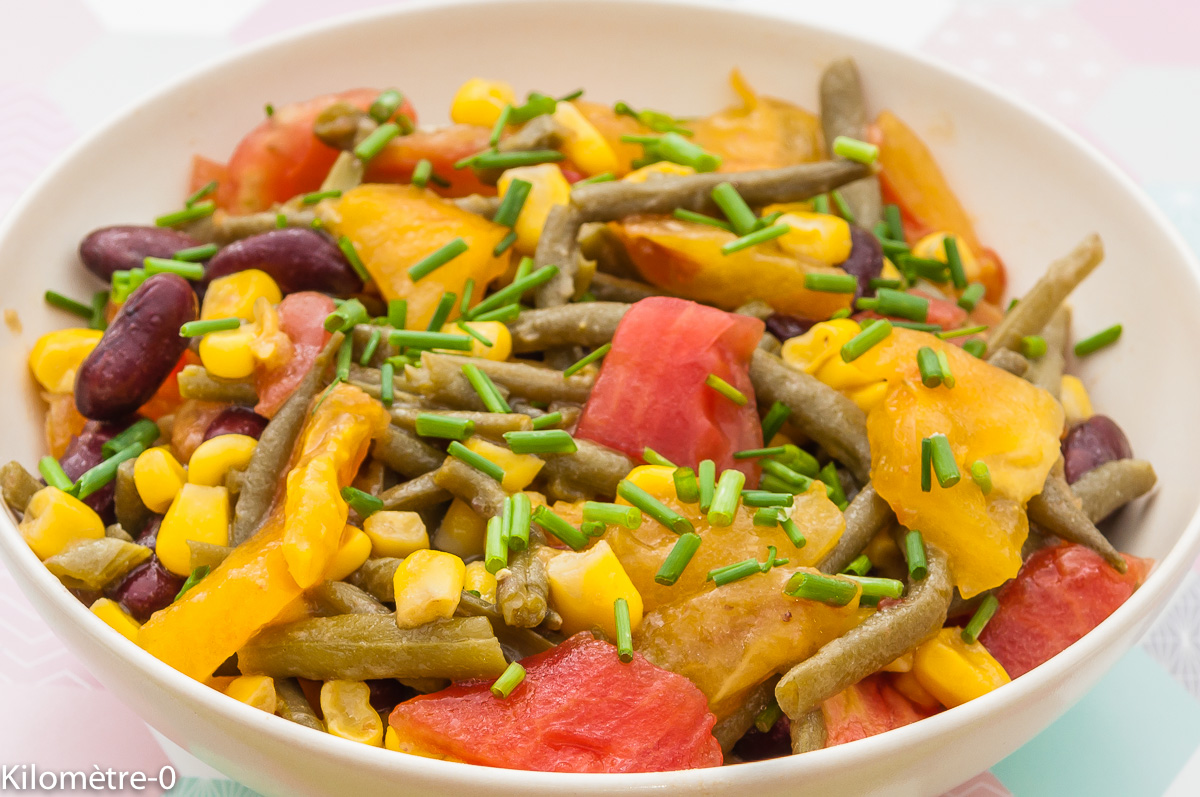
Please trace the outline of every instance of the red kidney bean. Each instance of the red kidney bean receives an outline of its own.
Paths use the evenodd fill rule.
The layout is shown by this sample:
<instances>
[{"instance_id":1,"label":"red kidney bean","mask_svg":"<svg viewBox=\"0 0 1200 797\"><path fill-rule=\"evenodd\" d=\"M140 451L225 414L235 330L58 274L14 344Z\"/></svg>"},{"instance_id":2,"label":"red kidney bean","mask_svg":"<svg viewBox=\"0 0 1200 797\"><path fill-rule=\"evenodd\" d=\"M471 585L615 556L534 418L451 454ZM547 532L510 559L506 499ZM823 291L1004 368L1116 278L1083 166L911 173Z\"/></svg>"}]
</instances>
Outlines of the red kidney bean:
<instances>
[{"instance_id":1,"label":"red kidney bean","mask_svg":"<svg viewBox=\"0 0 1200 797\"><path fill-rule=\"evenodd\" d=\"M766 330L781 341L785 341L791 338L804 334L817 322L813 320L792 315L780 314L773 314L765 320Z\"/></svg>"},{"instance_id":2,"label":"red kidney bean","mask_svg":"<svg viewBox=\"0 0 1200 797\"><path fill-rule=\"evenodd\" d=\"M233 406L221 411L209 424L203 436L204 441L220 435L231 434L247 435L258 440L269 420L246 407Z\"/></svg>"},{"instance_id":3,"label":"red kidney bean","mask_svg":"<svg viewBox=\"0 0 1200 797\"><path fill-rule=\"evenodd\" d=\"M88 421L80 434L71 440L60 462L65 473L71 480L76 480L86 471L102 462L104 458L102 448L104 444L131 423L132 418L119 423ZM86 497L83 501L98 513L107 525L115 520L114 498L115 481Z\"/></svg>"},{"instance_id":4,"label":"red kidney bean","mask_svg":"<svg viewBox=\"0 0 1200 797\"><path fill-rule=\"evenodd\" d=\"M284 294L305 291L313 291L342 295L362 291L363 283L336 244L323 234L305 228L288 228L267 232L237 241L223 248L210 260L206 269L205 284L216 278L249 269L259 269L271 276Z\"/></svg>"},{"instance_id":5,"label":"red kidney bean","mask_svg":"<svg viewBox=\"0 0 1200 797\"><path fill-rule=\"evenodd\" d=\"M98 591L87 589L83 589L69 588L68 591L85 606L89 607L104 595Z\"/></svg>"},{"instance_id":6,"label":"red kidney bean","mask_svg":"<svg viewBox=\"0 0 1200 797\"><path fill-rule=\"evenodd\" d=\"M140 545L153 549L156 547L157 537L164 516L156 514L152 514L147 521L142 531L136 539L135 542Z\"/></svg>"},{"instance_id":7,"label":"red kidney bean","mask_svg":"<svg viewBox=\"0 0 1200 797\"><path fill-rule=\"evenodd\" d=\"M786 716L782 716L766 734L753 727L734 745L732 752L744 761L757 761L780 757L791 754L790 723Z\"/></svg>"},{"instance_id":8,"label":"red kidney bean","mask_svg":"<svg viewBox=\"0 0 1200 797\"><path fill-rule=\"evenodd\" d=\"M143 267L144 257L155 257L170 258L180 250L199 245L198 241L182 232L170 228L147 226L113 226L95 230L84 238L79 247L79 256L87 269L106 282L110 280L113 272Z\"/></svg>"},{"instance_id":9,"label":"red kidney bean","mask_svg":"<svg viewBox=\"0 0 1200 797\"><path fill-rule=\"evenodd\" d=\"M156 556L152 555L150 559L135 567L108 592L110 598L122 603L133 617L140 622L146 622L153 613L170 605L182 587L185 579L175 575L166 570Z\"/></svg>"},{"instance_id":10,"label":"red kidney bean","mask_svg":"<svg viewBox=\"0 0 1200 797\"><path fill-rule=\"evenodd\" d=\"M81 414L90 419L115 419L131 414L151 398L176 365L190 341L179 334L181 325L197 318L197 298L189 283L176 274L159 274L149 278L129 297L105 332L101 340L78 369L75 384L76 407Z\"/></svg>"},{"instance_id":11,"label":"red kidney bean","mask_svg":"<svg viewBox=\"0 0 1200 797\"><path fill-rule=\"evenodd\" d=\"M1073 483L1087 472L1110 461L1129 458L1133 455L1129 441L1118 425L1107 416L1095 415L1069 429L1062 443L1066 479L1068 483Z\"/></svg>"},{"instance_id":12,"label":"red kidney bean","mask_svg":"<svg viewBox=\"0 0 1200 797\"><path fill-rule=\"evenodd\" d=\"M854 298L875 296L875 289L870 286L870 280L881 275L884 257L881 245L872 233L851 224L850 228L851 234L852 248L848 259L837 265L847 273L856 277L859 284Z\"/></svg>"},{"instance_id":13,"label":"red kidney bean","mask_svg":"<svg viewBox=\"0 0 1200 797\"><path fill-rule=\"evenodd\" d=\"M375 679L366 681L370 691L369 699L373 708L382 713L387 714L398 704L417 695L416 691L394 679Z\"/></svg>"}]
</instances>

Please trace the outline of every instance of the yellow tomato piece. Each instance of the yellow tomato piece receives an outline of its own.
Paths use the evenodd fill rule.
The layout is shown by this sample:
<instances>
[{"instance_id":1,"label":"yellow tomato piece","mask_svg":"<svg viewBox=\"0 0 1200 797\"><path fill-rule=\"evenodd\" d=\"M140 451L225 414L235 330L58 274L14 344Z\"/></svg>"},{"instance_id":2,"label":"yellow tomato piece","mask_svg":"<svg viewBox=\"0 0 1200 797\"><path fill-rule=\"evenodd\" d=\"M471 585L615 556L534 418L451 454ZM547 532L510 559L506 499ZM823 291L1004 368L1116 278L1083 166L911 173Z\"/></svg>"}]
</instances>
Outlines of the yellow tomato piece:
<instances>
[{"instance_id":1,"label":"yellow tomato piece","mask_svg":"<svg viewBox=\"0 0 1200 797\"><path fill-rule=\"evenodd\" d=\"M429 548L429 538L423 521L417 511L376 511L363 521L363 530L371 541L373 556L404 558L417 551Z\"/></svg>"},{"instance_id":2,"label":"yellow tomato piece","mask_svg":"<svg viewBox=\"0 0 1200 797\"><path fill-rule=\"evenodd\" d=\"M506 361L511 354L512 350L512 336L506 325L500 322L465 322L466 326L489 340L493 344L489 347L476 338L472 338L472 348L468 356L497 361ZM452 334L461 335L465 333L455 324L445 324L441 331ZM463 352L453 352L458 355Z\"/></svg>"},{"instance_id":3,"label":"yellow tomato piece","mask_svg":"<svg viewBox=\"0 0 1200 797\"><path fill-rule=\"evenodd\" d=\"M510 449L493 444L477 436L473 436L465 442L467 448L491 461L503 469L505 474L502 485L505 490L511 493L521 491L530 484L544 466L545 462L533 454L515 454Z\"/></svg>"},{"instance_id":4,"label":"yellow tomato piece","mask_svg":"<svg viewBox=\"0 0 1200 797\"><path fill-rule=\"evenodd\" d=\"M364 681L334 680L323 683L320 693L320 703L327 730L332 735L371 746L379 747L383 744L384 724L379 714L370 704L370 688Z\"/></svg>"},{"instance_id":5,"label":"yellow tomato piece","mask_svg":"<svg viewBox=\"0 0 1200 797\"><path fill-rule=\"evenodd\" d=\"M147 508L156 513L166 513L187 480L187 474L167 447L155 447L145 451L137 457L134 467L134 483L138 494Z\"/></svg>"},{"instance_id":6,"label":"yellow tomato piece","mask_svg":"<svg viewBox=\"0 0 1200 797\"><path fill-rule=\"evenodd\" d=\"M569 635L595 627L602 628L610 638L616 639L614 602L623 597L628 603L632 629L636 630L641 623L643 612L643 602L641 596L608 544L602 539L587 551L559 553L549 560L546 569L550 587L551 603L563 619L562 632Z\"/></svg>"},{"instance_id":7,"label":"yellow tomato piece","mask_svg":"<svg viewBox=\"0 0 1200 797\"><path fill-rule=\"evenodd\" d=\"M242 675L232 680L224 691L227 696L270 714L275 714L278 699L273 678L263 675Z\"/></svg>"},{"instance_id":8,"label":"yellow tomato piece","mask_svg":"<svg viewBox=\"0 0 1200 797\"><path fill-rule=\"evenodd\" d=\"M567 158L589 176L607 173L615 173L619 165L617 157L612 148L598 130L580 111L572 102L558 102L553 116L554 120L571 132L561 148Z\"/></svg>"},{"instance_id":9,"label":"yellow tomato piece","mask_svg":"<svg viewBox=\"0 0 1200 797\"><path fill-rule=\"evenodd\" d=\"M466 564L464 582L464 590L478 592L481 599L490 603L495 603L496 597L497 579L492 573L488 572L484 561L479 560Z\"/></svg>"},{"instance_id":10,"label":"yellow tomato piece","mask_svg":"<svg viewBox=\"0 0 1200 797\"><path fill-rule=\"evenodd\" d=\"M372 541L363 530L347 525L344 530L336 552L328 564L325 575L326 580L339 581L344 579L357 570L365 563L372 553Z\"/></svg>"},{"instance_id":11,"label":"yellow tomato piece","mask_svg":"<svg viewBox=\"0 0 1200 797\"><path fill-rule=\"evenodd\" d=\"M649 282L674 294L730 310L753 299L765 300L775 311L811 318L824 318L841 309L850 307L852 295L815 291L804 287L807 273L830 273L827 265L802 255L789 254L774 240L727 255L720 248L736 238L733 233L706 225L678 220L670 217L646 216L629 218L615 226L639 272Z\"/></svg>"},{"instance_id":12,"label":"yellow tomato piece","mask_svg":"<svg viewBox=\"0 0 1200 797\"><path fill-rule=\"evenodd\" d=\"M256 301L260 298L264 298L272 305L278 304L282 299L282 293L276 282L266 273L258 269L249 269L213 279L206 291L201 311L201 320L220 319L234 317L249 321L253 320Z\"/></svg>"},{"instance_id":13,"label":"yellow tomato piece","mask_svg":"<svg viewBox=\"0 0 1200 797\"><path fill-rule=\"evenodd\" d=\"M76 371L104 335L101 331L88 329L63 329L50 332L39 337L29 355L29 365L36 379L47 391L57 394L73 394Z\"/></svg>"},{"instance_id":14,"label":"yellow tomato piece","mask_svg":"<svg viewBox=\"0 0 1200 797\"><path fill-rule=\"evenodd\" d=\"M1002 666L981 643L965 643L958 628L948 627L940 630L936 636L920 645L915 652L912 673L921 686L946 707L951 708L979 697L1011 681Z\"/></svg>"},{"instance_id":15,"label":"yellow tomato piece","mask_svg":"<svg viewBox=\"0 0 1200 797\"><path fill-rule=\"evenodd\" d=\"M887 381L863 372L855 362L847 363L842 360L840 353L842 346L862 330L856 322L846 318L815 324L807 333L785 341L780 353L784 361L796 368L812 375L851 398L864 412L868 412L882 401L887 391Z\"/></svg>"},{"instance_id":16,"label":"yellow tomato piece","mask_svg":"<svg viewBox=\"0 0 1200 797\"><path fill-rule=\"evenodd\" d=\"M640 168L626 175L622 179L627 182L640 183L662 176L685 176L697 173L692 167L667 161L659 161Z\"/></svg>"},{"instance_id":17,"label":"yellow tomato piece","mask_svg":"<svg viewBox=\"0 0 1200 797\"><path fill-rule=\"evenodd\" d=\"M256 360L252 347L254 333L250 327L244 326L236 329L211 332L203 336L199 345L199 353L202 363L210 375L225 379L244 379L253 375L255 371Z\"/></svg>"},{"instance_id":18,"label":"yellow tomato piece","mask_svg":"<svg viewBox=\"0 0 1200 797\"><path fill-rule=\"evenodd\" d=\"M469 278L482 287L505 272L508 256L495 257L492 252L508 230L415 186L366 184L347 192L336 202L329 228L336 235L346 235L354 245L363 263L385 299L406 299L408 303L407 326L411 329L425 329L443 294L448 290L461 296L465 282ZM469 249L414 284L407 269L456 238L462 238Z\"/></svg>"},{"instance_id":19,"label":"yellow tomato piece","mask_svg":"<svg viewBox=\"0 0 1200 797\"><path fill-rule=\"evenodd\" d=\"M507 169L501 176L497 184L497 190L500 197L504 197L514 179L520 179L530 183L531 187L513 229L517 234L516 249L531 256L535 252L540 235L551 209L557 205L567 205L570 200L570 185L556 163L546 163Z\"/></svg>"},{"instance_id":20,"label":"yellow tomato piece","mask_svg":"<svg viewBox=\"0 0 1200 797\"><path fill-rule=\"evenodd\" d=\"M163 518L157 539L155 551L165 568L176 575L185 576L191 574L191 553L189 542L194 541L227 546L230 515L229 491L223 486L205 486L194 484L185 484Z\"/></svg>"},{"instance_id":21,"label":"yellow tomato piece","mask_svg":"<svg viewBox=\"0 0 1200 797\"><path fill-rule=\"evenodd\" d=\"M981 276L980 264L967 241L943 230L926 235L918 240L912 247L913 256L926 259L936 260L944 263L948 262L944 242L947 237L955 238L961 262L968 282L976 282L980 280Z\"/></svg>"},{"instance_id":22,"label":"yellow tomato piece","mask_svg":"<svg viewBox=\"0 0 1200 797\"><path fill-rule=\"evenodd\" d=\"M785 211L778 221L788 225L791 231L776 239L782 250L794 255L801 255L831 266L842 263L849 257L852 245L849 224L839 217L827 214L797 211ZM782 208L768 205L763 211L763 215L768 215Z\"/></svg>"},{"instance_id":23,"label":"yellow tomato piece","mask_svg":"<svg viewBox=\"0 0 1200 797\"><path fill-rule=\"evenodd\" d=\"M913 671L896 674L891 683L899 692L919 706L928 710L938 709L941 705L940 701L923 687Z\"/></svg>"},{"instance_id":24,"label":"yellow tomato piece","mask_svg":"<svg viewBox=\"0 0 1200 797\"><path fill-rule=\"evenodd\" d=\"M483 554L486 528L486 521L475 512L468 503L456 497L451 503L436 532L433 541L436 548L456 554L464 559Z\"/></svg>"},{"instance_id":25,"label":"yellow tomato piece","mask_svg":"<svg viewBox=\"0 0 1200 797\"><path fill-rule=\"evenodd\" d=\"M655 132L628 115L617 114L611 104L593 102L580 99L573 102L575 107L604 138L611 148L617 160L617 168L613 171L619 177L632 171L632 161L643 157L643 149L641 145L620 140L623 135L638 135L655 134Z\"/></svg>"},{"instance_id":26,"label":"yellow tomato piece","mask_svg":"<svg viewBox=\"0 0 1200 797\"><path fill-rule=\"evenodd\" d=\"M454 123L491 127L498 119L505 105L515 103L515 97L512 87L507 83L500 81L491 81L473 77L461 85L452 99L450 113L451 119Z\"/></svg>"},{"instance_id":27,"label":"yellow tomato piece","mask_svg":"<svg viewBox=\"0 0 1200 797\"><path fill-rule=\"evenodd\" d=\"M406 558L398 567L393 577L397 625L401 628L414 628L439 619L449 619L457 608L465 582L465 565L460 558L450 553L425 549L416 551Z\"/></svg>"},{"instance_id":28,"label":"yellow tomato piece","mask_svg":"<svg viewBox=\"0 0 1200 797\"><path fill-rule=\"evenodd\" d=\"M257 446L257 440L251 436L236 434L225 434L216 436L201 443L194 452L188 463L188 481L194 484L213 486L224 484L228 471L246 468Z\"/></svg>"},{"instance_id":29,"label":"yellow tomato piece","mask_svg":"<svg viewBox=\"0 0 1200 797\"><path fill-rule=\"evenodd\" d=\"M91 605L90 610L105 623L131 641L137 642L140 624L122 608L120 604L108 598L100 598Z\"/></svg>"},{"instance_id":30,"label":"yellow tomato piece","mask_svg":"<svg viewBox=\"0 0 1200 797\"><path fill-rule=\"evenodd\" d=\"M45 560L59 553L69 544L80 540L101 538L105 536L103 521L95 511L78 499L55 487L47 486L37 491L30 499L19 526L20 533L40 560Z\"/></svg>"}]
</instances>

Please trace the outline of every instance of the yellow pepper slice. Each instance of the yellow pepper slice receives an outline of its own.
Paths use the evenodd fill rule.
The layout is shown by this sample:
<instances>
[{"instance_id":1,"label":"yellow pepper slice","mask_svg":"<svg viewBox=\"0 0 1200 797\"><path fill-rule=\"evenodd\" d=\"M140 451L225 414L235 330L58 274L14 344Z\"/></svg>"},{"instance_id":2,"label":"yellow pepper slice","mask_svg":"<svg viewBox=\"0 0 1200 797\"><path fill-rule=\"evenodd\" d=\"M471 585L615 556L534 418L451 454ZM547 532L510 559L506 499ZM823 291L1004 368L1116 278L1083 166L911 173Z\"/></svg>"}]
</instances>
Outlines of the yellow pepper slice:
<instances>
[{"instance_id":1,"label":"yellow pepper slice","mask_svg":"<svg viewBox=\"0 0 1200 797\"><path fill-rule=\"evenodd\" d=\"M958 628L948 627L940 630L938 634L918 647L915 652L912 673L921 686L948 708L967 702L1010 682L1010 678L1002 666L980 642L968 643L964 641Z\"/></svg>"}]
</instances>

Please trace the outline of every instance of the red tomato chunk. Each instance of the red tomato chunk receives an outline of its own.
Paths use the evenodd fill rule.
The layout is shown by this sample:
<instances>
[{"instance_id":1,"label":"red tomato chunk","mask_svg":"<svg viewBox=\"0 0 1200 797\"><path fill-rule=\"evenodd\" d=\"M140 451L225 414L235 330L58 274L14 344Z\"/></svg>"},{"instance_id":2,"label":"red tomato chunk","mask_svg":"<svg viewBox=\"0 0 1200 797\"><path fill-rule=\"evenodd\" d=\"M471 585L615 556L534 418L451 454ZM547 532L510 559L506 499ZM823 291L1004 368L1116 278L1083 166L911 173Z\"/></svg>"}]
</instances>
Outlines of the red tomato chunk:
<instances>
[{"instance_id":1,"label":"red tomato chunk","mask_svg":"<svg viewBox=\"0 0 1200 797\"><path fill-rule=\"evenodd\" d=\"M621 663L614 645L581 633L554 649L522 661L528 675L506 700L491 695L489 681L466 682L398 704L388 719L403 746L423 755L450 758L474 764L528 770L576 772L647 772L718 766L722 763L721 748L711 732L716 718L708 711L705 697L688 679L654 666L637 653L631 663Z\"/></svg>"},{"instance_id":2,"label":"red tomato chunk","mask_svg":"<svg viewBox=\"0 0 1200 797\"><path fill-rule=\"evenodd\" d=\"M336 307L327 295L309 291L287 295L278 306L281 330L292 343L291 357L279 367L259 372L256 382L259 400L255 408L256 413L271 418L290 396L310 369L331 335L324 328L324 320Z\"/></svg>"},{"instance_id":3,"label":"red tomato chunk","mask_svg":"<svg viewBox=\"0 0 1200 797\"><path fill-rule=\"evenodd\" d=\"M868 677L828 699L822 705L827 737L826 748L875 735L907 725L929 716L932 712L923 710L890 686L881 675L877 674Z\"/></svg>"},{"instance_id":4,"label":"red tomato chunk","mask_svg":"<svg viewBox=\"0 0 1200 797\"><path fill-rule=\"evenodd\" d=\"M696 467L701 460L713 459L718 470L735 467L747 473L749 487L757 483L757 466L753 460L734 461L734 451L762 447L762 436L748 364L765 328L762 321L675 298L655 297L637 302L621 320L575 434L640 459L647 446L678 465ZM749 400L742 407L704 383L711 373L738 389Z\"/></svg>"}]
</instances>

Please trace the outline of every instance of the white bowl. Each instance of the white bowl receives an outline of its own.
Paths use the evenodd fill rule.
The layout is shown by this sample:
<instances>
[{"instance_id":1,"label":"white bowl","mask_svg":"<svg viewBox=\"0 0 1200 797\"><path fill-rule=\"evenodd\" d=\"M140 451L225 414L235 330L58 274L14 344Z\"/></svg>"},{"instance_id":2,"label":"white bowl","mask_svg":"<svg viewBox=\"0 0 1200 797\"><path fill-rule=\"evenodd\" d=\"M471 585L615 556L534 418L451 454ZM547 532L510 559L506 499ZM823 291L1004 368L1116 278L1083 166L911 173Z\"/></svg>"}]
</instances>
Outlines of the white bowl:
<instances>
[{"instance_id":1,"label":"white bowl","mask_svg":"<svg viewBox=\"0 0 1200 797\"><path fill-rule=\"evenodd\" d=\"M192 152L224 159L242 133L259 121L265 101L278 104L355 86L402 87L428 122L438 122L458 84L472 76L491 76L557 95L584 86L593 98L698 115L730 103L726 72L737 64L758 90L815 108L817 75L827 61L848 54L858 59L873 109L893 108L925 138L989 244L1004 256L1017 292L1031 284L1047 263L1093 229L1103 234L1109 257L1075 297L1076 329L1086 334L1121 320L1126 332L1119 346L1088 359L1081 370L1097 407L1122 423L1138 455L1155 463L1161 484L1156 496L1120 516L1115 540L1121 549L1159 561L1145 585L1096 630L1042 667L976 701L890 733L806 755L718 769L639 775L568 775L489 769L401 755L318 734L238 703L179 674L113 633L67 592L26 547L8 515L0 524L0 549L23 592L102 683L178 745L259 792L289 794L487 793L537 795L658 792L665 788L701 794L933 794L964 781L1014 751L1077 701L1150 625L1200 550L1194 454L1200 440L1193 403L1200 390L1200 350L1200 270L1183 242L1136 187L1090 147L1055 122L968 78L921 58L802 24L708 7L602 0L580 3L525 0L505 3L414 3L283 37L197 72L140 104L72 149L11 212L0 234L6 306L19 308L25 332L2 339L0 373L17 380L34 337L65 322L40 299L47 287L82 296L95 288L75 257L79 239L93 228L114 223L142 223L180 204ZM42 453L42 406L29 378L24 387L0 394L0 416L10 418L0 455L32 465Z\"/></svg>"}]
</instances>

